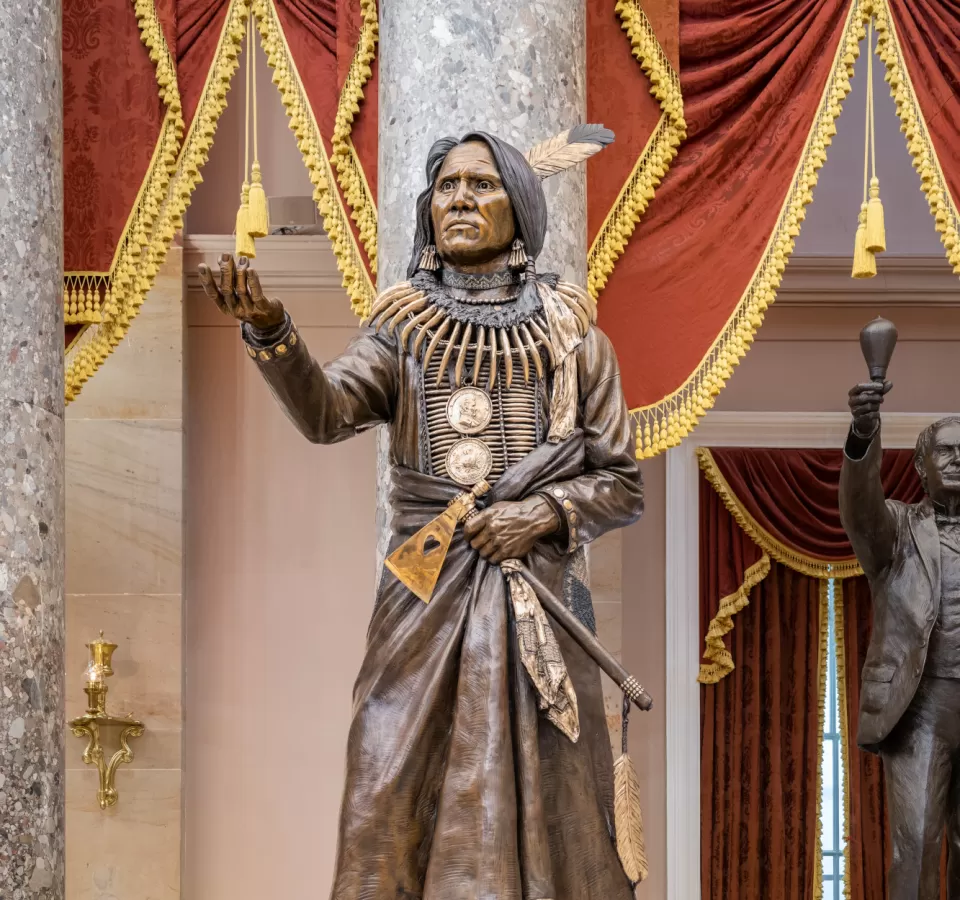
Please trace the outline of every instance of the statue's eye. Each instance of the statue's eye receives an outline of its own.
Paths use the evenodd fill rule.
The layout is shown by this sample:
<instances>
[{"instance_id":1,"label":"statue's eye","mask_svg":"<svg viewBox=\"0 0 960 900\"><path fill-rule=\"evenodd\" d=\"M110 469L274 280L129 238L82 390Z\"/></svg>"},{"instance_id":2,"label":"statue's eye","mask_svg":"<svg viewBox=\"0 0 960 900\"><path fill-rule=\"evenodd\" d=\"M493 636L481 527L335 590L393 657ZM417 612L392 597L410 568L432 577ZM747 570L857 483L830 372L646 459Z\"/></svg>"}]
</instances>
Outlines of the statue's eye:
<instances>
[{"instance_id":1,"label":"statue's eye","mask_svg":"<svg viewBox=\"0 0 960 900\"><path fill-rule=\"evenodd\" d=\"M451 192L455 190L455 184L453 180L447 179L441 183L440 188L441 192Z\"/></svg>"},{"instance_id":2,"label":"statue's eye","mask_svg":"<svg viewBox=\"0 0 960 900\"><path fill-rule=\"evenodd\" d=\"M481 180L477 186L478 190L483 191L490 191L494 189L494 185L489 181L485 180Z\"/></svg>"}]
</instances>

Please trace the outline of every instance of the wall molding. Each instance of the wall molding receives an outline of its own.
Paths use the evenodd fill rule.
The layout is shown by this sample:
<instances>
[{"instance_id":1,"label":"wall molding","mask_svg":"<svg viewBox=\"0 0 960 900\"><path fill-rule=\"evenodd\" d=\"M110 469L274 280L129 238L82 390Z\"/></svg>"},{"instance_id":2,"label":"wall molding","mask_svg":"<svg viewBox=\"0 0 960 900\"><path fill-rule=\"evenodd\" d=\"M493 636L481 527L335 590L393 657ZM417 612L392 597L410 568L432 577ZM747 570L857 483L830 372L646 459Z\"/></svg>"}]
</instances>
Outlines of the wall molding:
<instances>
[{"instance_id":1,"label":"wall molding","mask_svg":"<svg viewBox=\"0 0 960 900\"><path fill-rule=\"evenodd\" d=\"M776 302L778 306L795 306L884 307L895 306L960 307L960 282L944 256L901 256L882 254L877 257L877 275L870 279L852 279L850 257L794 256L787 265Z\"/></svg>"},{"instance_id":2,"label":"wall molding","mask_svg":"<svg viewBox=\"0 0 960 900\"><path fill-rule=\"evenodd\" d=\"M258 257L251 262L263 281L269 283L271 290L343 290L345 306L349 312L349 303L329 240L324 234L318 235L274 235L257 239ZM185 284L188 291L201 290L197 268L202 261L216 269L219 254L234 252L234 237L230 235L192 235L184 237L183 247Z\"/></svg>"},{"instance_id":3,"label":"wall molding","mask_svg":"<svg viewBox=\"0 0 960 900\"><path fill-rule=\"evenodd\" d=\"M700 900L700 686L696 680L701 658L701 639L699 623L699 486L696 450L701 446L802 447L840 448L850 425L847 413L735 413L711 412L684 443L666 453L666 723L667 795L667 900ZM948 413L884 414L883 421L884 445L889 448L913 447L922 428Z\"/></svg>"}]
</instances>

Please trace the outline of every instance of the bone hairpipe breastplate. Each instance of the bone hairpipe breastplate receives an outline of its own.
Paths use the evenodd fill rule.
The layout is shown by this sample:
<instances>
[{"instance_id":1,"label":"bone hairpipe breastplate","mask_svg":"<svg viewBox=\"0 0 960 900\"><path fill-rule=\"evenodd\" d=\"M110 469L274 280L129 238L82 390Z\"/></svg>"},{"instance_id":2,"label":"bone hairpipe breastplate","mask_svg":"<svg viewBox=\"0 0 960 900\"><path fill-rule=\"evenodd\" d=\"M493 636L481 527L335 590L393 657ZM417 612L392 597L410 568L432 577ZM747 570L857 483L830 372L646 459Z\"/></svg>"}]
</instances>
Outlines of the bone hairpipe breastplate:
<instances>
[{"instance_id":1,"label":"bone hairpipe breastplate","mask_svg":"<svg viewBox=\"0 0 960 900\"><path fill-rule=\"evenodd\" d=\"M533 372L529 382L516 377L507 388L502 365L492 387L489 386L490 356L481 360L476 387L472 382L459 388L456 384L454 366L448 362L445 377L438 379L443 354L436 353L430 360L420 379L422 423L425 433L423 468L429 473L461 482L461 476L477 477L488 459L490 469L484 477L492 485L507 467L517 462L544 440L546 433L546 404L545 381ZM467 363L472 367L477 353L475 345L467 350ZM513 351L512 363L520 373L521 365L517 351Z\"/></svg>"}]
</instances>

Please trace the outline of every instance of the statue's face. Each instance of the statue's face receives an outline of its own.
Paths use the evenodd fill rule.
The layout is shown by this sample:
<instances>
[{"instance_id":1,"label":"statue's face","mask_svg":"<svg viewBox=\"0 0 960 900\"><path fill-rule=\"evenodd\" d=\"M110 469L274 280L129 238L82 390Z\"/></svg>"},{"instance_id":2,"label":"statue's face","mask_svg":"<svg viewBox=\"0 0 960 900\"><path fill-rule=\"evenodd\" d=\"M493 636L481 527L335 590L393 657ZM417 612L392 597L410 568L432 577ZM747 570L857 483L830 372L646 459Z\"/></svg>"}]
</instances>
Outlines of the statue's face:
<instances>
[{"instance_id":1,"label":"statue's face","mask_svg":"<svg viewBox=\"0 0 960 900\"><path fill-rule=\"evenodd\" d=\"M512 203L502 183L490 149L484 142L469 142L454 148L446 157L435 183L431 209L432 222L437 251L442 260L454 266L475 266L494 260L510 248L515 232Z\"/></svg>"},{"instance_id":2,"label":"statue's face","mask_svg":"<svg viewBox=\"0 0 960 900\"><path fill-rule=\"evenodd\" d=\"M920 474L926 491L934 501L944 502L946 496L960 494L960 423L949 422L937 427L932 445L923 462L923 470Z\"/></svg>"}]
</instances>

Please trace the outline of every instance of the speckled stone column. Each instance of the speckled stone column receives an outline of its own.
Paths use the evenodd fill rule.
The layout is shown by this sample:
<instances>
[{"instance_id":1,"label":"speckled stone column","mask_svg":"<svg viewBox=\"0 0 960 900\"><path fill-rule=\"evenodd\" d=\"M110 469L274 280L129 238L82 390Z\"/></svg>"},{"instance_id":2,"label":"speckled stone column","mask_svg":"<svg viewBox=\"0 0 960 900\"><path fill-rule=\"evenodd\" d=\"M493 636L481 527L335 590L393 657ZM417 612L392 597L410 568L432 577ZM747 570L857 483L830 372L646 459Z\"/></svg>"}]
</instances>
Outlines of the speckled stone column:
<instances>
[{"instance_id":1,"label":"speckled stone column","mask_svg":"<svg viewBox=\"0 0 960 900\"><path fill-rule=\"evenodd\" d=\"M63 244L61 70L61 8L59 0L0 0L0 211L0 897L11 900L62 900L64 895L63 644L64 413L62 291Z\"/></svg>"},{"instance_id":2,"label":"speckled stone column","mask_svg":"<svg viewBox=\"0 0 960 900\"><path fill-rule=\"evenodd\" d=\"M415 199L425 186L424 168L429 147L437 138L481 130L495 134L525 151L538 142L585 120L585 0L391 0L381 4L380 21L378 235L379 284L382 289L404 278L413 239ZM545 250L538 261L538 270L558 272L565 279L586 285L586 192L583 165L544 182L550 214ZM381 435L378 508L379 560L384 552L387 534L385 442Z\"/></svg>"}]
</instances>

